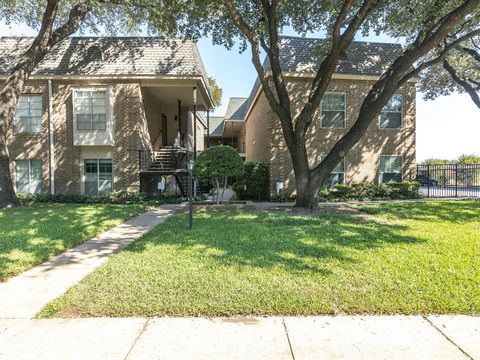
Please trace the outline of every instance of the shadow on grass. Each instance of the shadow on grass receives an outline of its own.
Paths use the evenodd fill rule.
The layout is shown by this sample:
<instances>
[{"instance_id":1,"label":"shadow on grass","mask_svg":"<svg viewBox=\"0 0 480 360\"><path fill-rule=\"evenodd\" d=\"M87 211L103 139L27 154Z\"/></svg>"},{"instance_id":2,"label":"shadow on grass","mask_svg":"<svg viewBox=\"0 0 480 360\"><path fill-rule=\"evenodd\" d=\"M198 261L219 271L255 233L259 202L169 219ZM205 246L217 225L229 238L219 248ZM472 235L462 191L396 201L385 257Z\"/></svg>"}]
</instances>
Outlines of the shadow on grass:
<instances>
[{"instance_id":1,"label":"shadow on grass","mask_svg":"<svg viewBox=\"0 0 480 360\"><path fill-rule=\"evenodd\" d=\"M370 214L385 214L392 218L408 219L424 221L440 221L457 222L462 221L467 222L476 221L480 221L480 201L472 200L456 200L452 201L440 201L424 202L402 203L396 203L377 205L366 206L359 208L363 211Z\"/></svg>"},{"instance_id":2,"label":"shadow on grass","mask_svg":"<svg viewBox=\"0 0 480 360\"><path fill-rule=\"evenodd\" d=\"M102 228L107 221L126 218L137 209L132 208L131 211L124 206L108 205L78 205L50 204L48 205L38 205L30 207L23 207L1 210L0 215L0 282L50 258L82 242L97 233L97 229Z\"/></svg>"},{"instance_id":3,"label":"shadow on grass","mask_svg":"<svg viewBox=\"0 0 480 360\"><path fill-rule=\"evenodd\" d=\"M357 252L398 244L416 245L425 241L422 239L401 235L406 226L395 224L395 225L378 222L374 217L341 215L309 217L291 217L278 213L223 212L218 213L201 213L196 215L194 221L194 230L186 230L187 216L178 216L169 220L125 250L131 252L140 252L155 246L171 245L182 251L193 252L194 256L214 260L216 264L244 267L275 267L291 272L312 272L327 275L331 273L331 262L339 263L345 268L354 267Z\"/></svg>"}]
</instances>

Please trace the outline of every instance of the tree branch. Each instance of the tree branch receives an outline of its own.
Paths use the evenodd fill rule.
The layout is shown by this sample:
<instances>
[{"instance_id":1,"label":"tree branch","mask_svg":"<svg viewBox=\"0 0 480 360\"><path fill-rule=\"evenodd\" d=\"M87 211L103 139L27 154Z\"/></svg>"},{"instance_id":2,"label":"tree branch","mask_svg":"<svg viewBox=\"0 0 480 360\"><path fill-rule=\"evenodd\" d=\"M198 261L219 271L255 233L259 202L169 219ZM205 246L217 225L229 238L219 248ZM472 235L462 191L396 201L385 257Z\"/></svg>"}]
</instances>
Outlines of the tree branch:
<instances>
[{"instance_id":1,"label":"tree branch","mask_svg":"<svg viewBox=\"0 0 480 360\"><path fill-rule=\"evenodd\" d=\"M475 89L470 84L459 76L454 68L449 64L448 60L444 60L443 63L443 67L449 74L456 83L460 86L465 89L465 90L470 96L472 100L479 109L480 109L480 99L479 95Z\"/></svg>"}]
</instances>

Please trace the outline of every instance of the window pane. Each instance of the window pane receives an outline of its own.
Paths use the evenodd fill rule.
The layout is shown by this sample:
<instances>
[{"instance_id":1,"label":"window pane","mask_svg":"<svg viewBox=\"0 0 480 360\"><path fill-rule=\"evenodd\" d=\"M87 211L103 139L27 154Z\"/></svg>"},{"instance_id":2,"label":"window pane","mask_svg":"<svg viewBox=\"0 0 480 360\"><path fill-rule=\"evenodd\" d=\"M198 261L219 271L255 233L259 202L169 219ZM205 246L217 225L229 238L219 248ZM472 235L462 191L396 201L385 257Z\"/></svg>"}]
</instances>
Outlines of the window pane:
<instances>
[{"instance_id":1,"label":"window pane","mask_svg":"<svg viewBox=\"0 0 480 360\"><path fill-rule=\"evenodd\" d=\"M20 161L16 161L15 173L16 175L16 191L18 192L25 193L29 193L29 161L27 160L24 160Z\"/></svg>"},{"instance_id":2,"label":"window pane","mask_svg":"<svg viewBox=\"0 0 480 360\"><path fill-rule=\"evenodd\" d=\"M14 130L16 133L37 132L41 132L42 101L42 95L20 95L15 116L14 126Z\"/></svg>"},{"instance_id":3,"label":"window pane","mask_svg":"<svg viewBox=\"0 0 480 360\"><path fill-rule=\"evenodd\" d=\"M98 182L97 180L93 181L87 181L89 180L85 181L85 194L88 195L98 195Z\"/></svg>"},{"instance_id":4,"label":"window pane","mask_svg":"<svg viewBox=\"0 0 480 360\"><path fill-rule=\"evenodd\" d=\"M344 175L343 173L333 174L333 173L324 181L323 186L325 186L329 188L333 188L338 184L343 184L344 182Z\"/></svg>"},{"instance_id":5,"label":"window pane","mask_svg":"<svg viewBox=\"0 0 480 360\"><path fill-rule=\"evenodd\" d=\"M382 111L401 112L402 112L402 108L403 98L401 95L394 95L385 106Z\"/></svg>"},{"instance_id":6,"label":"window pane","mask_svg":"<svg viewBox=\"0 0 480 360\"><path fill-rule=\"evenodd\" d=\"M401 182L402 180L402 178L401 173L384 173L382 174L381 175L381 181L382 183L395 182Z\"/></svg>"},{"instance_id":7,"label":"window pane","mask_svg":"<svg viewBox=\"0 0 480 360\"><path fill-rule=\"evenodd\" d=\"M344 128L345 126L345 112L343 111L322 111L321 120L321 127L328 128Z\"/></svg>"},{"instance_id":8,"label":"window pane","mask_svg":"<svg viewBox=\"0 0 480 360\"><path fill-rule=\"evenodd\" d=\"M381 113L380 118L380 127L383 128L399 128L401 127L402 115L401 113L389 112L387 113Z\"/></svg>"},{"instance_id":9,"label":"window pane","mask_svg":"<svg viewBox=\"0 0 480 360\"><path fill-rule=\"evenodd\" d=\"M381 156L380 159L380 172L385 173L401 173L402 169L402 157L400 156Z\"/></svg>"},{"instance_id":10,"label":"window pane","mask_svg":"<svg viewBox=\"0 0 480 360\"><path fill-rule=\"evenodd\" d=\"M84 161L85 167L85 173L88 174L97 174L98 170L98 164L97 160L86 160Z\"/></svg>"},{"instance_id":11,"label":"window pane","mask_svg":"<svg viewBox=\"0 0 480 360\"><path fill-rule=\"evenodd\" d=\"M31 180L34 181L43 181L42 161L40 160L32 160L30 161L31 173Z\"/></svg>"},{"instance_id":12,"label":"window pane","mask_svg":"<svg viewBox=\"0 0 480 360\"><path fill-rule=\"evenodd\" d=\"M106 130L106 115L104 114L94 114L93 116L92 114L93 122L92 129L95 130Z\"/></svg>"},{"instance_id":13,"label":"window pane","mask_svg":"<svg viewBox=\"0 0 480 360\"><path fill-rule=\"evenodd\" d=\"M339 93L328 93L323 96L321 103L321 106L322 110L331 110L344 111L345 109L345 94Z\"/></svg>"},{"instance_id":14,"label":"window pane","mask_svg":"<svg viewBox=\"0 0 480 360\"><path fill-rule=\"evenodd\" d=\"M101 193L108 193L112 192L112 181L110 180L101 180L99 181L99 185L98 192Z\"/></svg>"},{"instance_id":15,"label":"window pane","mask_svg":"<svg viewBox=\"0 0 480 360\"><path fill-rule=\"evenodd\" d=\"M92 130L92 119L90 114L77 114L77 130Z\"/></svg>"}]
</instances>

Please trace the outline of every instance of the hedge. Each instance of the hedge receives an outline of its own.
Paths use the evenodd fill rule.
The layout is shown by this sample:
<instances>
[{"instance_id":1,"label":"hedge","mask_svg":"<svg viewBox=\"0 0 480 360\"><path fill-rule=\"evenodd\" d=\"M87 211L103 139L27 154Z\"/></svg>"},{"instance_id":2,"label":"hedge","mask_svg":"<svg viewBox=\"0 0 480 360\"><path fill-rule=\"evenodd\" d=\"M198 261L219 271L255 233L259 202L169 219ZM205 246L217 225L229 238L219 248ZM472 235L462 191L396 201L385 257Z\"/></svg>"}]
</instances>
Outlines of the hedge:
<instances>
[{"instance_id":1,"label":"hedge","mask_svg":"<svg viewBox=\"0 0 480 360\"><path fill-rule=\"evenodd\" d=\"M89 204L148 204L155 205L181 203L183 198L176 196L151 197L146 194L137 192L114 192L95 196L75 193L73 194L30 194L18 193L17 196L21 204L50 203L66 203Z\"/></svg>"},{"instance_id":2,"label":"hedge","mask_svg":"<svg viewBox=\"0 0 480 360\"><path fill-rule=\"evenodd\" d=\"M422 197L419 192L420 184L417 182L393 182L391 183L384 183L377 185L376 184L364 183L353 184L349 186L341 184L337 184L332 190L325 187L319 191L318 198L319 203L320 202L350 201L354 200L358 201L375 200L404 199L417 199ZM280 202L293 201L295 198L277 197L272 197L272 201Z\"/></svg>"}]
</instances>

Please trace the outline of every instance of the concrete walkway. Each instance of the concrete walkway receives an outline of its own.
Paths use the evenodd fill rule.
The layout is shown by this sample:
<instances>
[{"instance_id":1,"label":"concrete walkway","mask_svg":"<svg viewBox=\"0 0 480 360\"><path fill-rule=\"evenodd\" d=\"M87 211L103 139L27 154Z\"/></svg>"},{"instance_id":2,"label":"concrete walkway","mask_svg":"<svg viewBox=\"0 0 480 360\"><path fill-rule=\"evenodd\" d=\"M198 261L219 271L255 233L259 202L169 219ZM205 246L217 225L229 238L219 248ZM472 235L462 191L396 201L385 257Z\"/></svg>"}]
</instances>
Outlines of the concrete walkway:
<instances>
[{"instance_id":1,"label":"concrete walkway","mask_svg":"<svg viewBox=\"0 0 480 360\"><path fill-rule=\"evenodd\" d=\"M26 319L33 318L44 305L63 294L69 288L77 283L84 277L106 261L108 257L130 244L152 228L161 223L184 205L166 205L135 217L120 225L42 264L0 284L0 319L16 318L22 318Z\"/></svg>"},{"instance_id":2,"label":"concrete walkway","mask_svg":"<svg viewBox=\"0 0 480 360\"><path fill-rule=\"evenodd\" d=\"M0 320L0 359L14 360L19 359L70 359L134 360L145 359L205 360L226 359L296 360L315 359L409 359L435 360L448 359L480 359L480 318L461 316L376 316L340 317L291 317L210 319L194 318L159 318L153 319L131 318L106 318L31 320Z\"/></svg>"}]
</instances>

